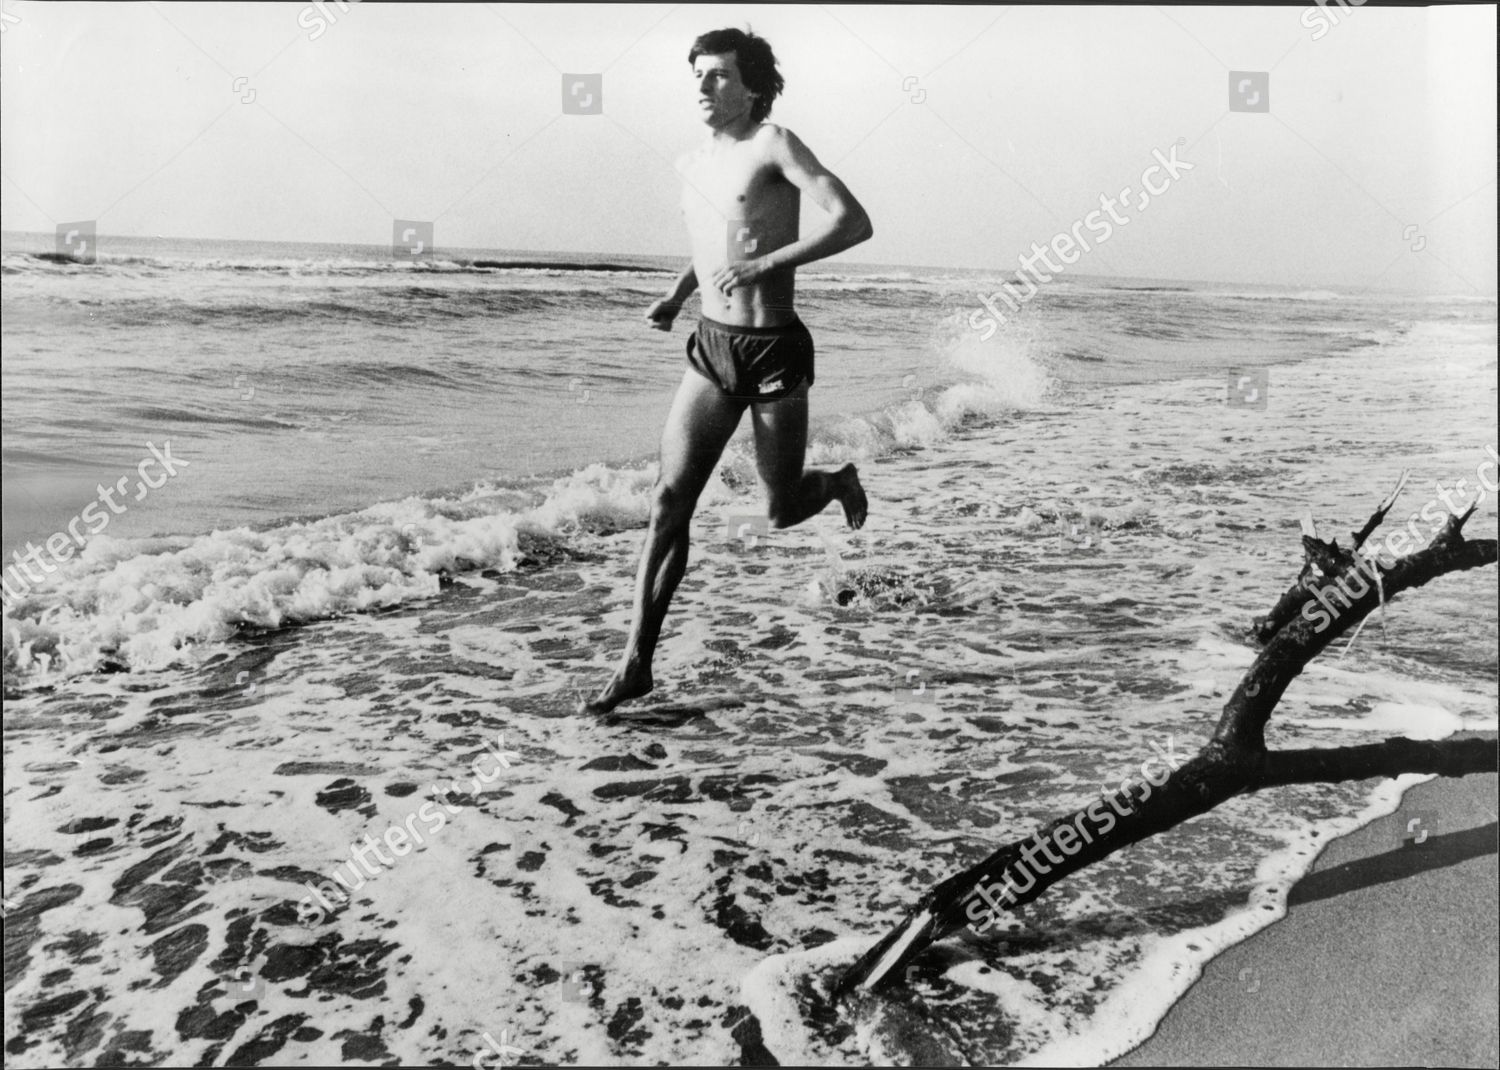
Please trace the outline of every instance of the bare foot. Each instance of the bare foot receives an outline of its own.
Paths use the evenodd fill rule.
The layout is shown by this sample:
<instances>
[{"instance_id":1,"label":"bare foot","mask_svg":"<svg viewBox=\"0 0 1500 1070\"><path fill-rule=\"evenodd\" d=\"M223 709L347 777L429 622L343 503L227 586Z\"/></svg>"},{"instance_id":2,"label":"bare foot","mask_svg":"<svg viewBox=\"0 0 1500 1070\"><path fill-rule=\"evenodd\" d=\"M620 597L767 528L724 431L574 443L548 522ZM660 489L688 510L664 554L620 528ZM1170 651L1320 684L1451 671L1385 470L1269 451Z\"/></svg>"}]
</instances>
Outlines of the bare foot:
<instances>
[{"instance_id":1,"label":"bare foot","mask_svg":"<svg viewBox=\"0 0 1500 1070\"><path fill-rule=\"evenodd\" d=\"M840 485L837 494L845 513L846 521L849 527L856 530L862 528L866 520L868 511L868 502L858 476L857 469L853 463L848 463L836 475Z\"/></svg>"},{"instance_id":2,"label":"bare foot","mask_svg":"<svg viewBox=\"0 0 1500 1070\"><path fill-rule=\"evenodd\" d=\"M608 712L623 702L643 696L653 690L654 682L649 666L642 668L627 666L617 671L597 697L593 700L580 702L577 708L579 714L600 714Z\"/></svg>"}]
</instances>

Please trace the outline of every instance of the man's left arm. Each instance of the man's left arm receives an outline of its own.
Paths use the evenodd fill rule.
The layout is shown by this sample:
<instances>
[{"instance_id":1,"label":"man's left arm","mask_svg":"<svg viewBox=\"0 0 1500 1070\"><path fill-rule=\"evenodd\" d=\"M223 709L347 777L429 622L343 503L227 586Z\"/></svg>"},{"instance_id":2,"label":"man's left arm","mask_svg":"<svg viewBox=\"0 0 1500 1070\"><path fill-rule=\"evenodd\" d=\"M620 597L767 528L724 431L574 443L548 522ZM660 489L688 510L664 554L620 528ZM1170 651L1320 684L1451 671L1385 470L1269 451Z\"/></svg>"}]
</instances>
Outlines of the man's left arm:
<instances>
[{"instance_id":1,"label":"man's left arm","mask_svg":"<svg viewBox=\"0 0 1500 1070\"><path fill-rule=\"evenodd\" d=\"M750 284L773 271L789 269L831 256L866 240L873 235L873 227L866 212L842 182L822 165L808 148L789 129L775 128L767 150L771 163L794 185L828 215L828 222L819 231L753 259L731 262L717 270L711 281L713 287L729 296L737 286Z\"/></svg>"},{"instance_id":2,"label":"man's left arm","mask_svg":"<svg viewBox=\"0 0 1500 1070\"><path fill-rule=\"evenodd\" d=\"M868 215L841 180L826 168L793 132L780 127L772 137L769 147L770 157L782 174L829 217L824 226L816 232L768 253L760 258L768 271L795 267L834 255L868 239L874 234Z\"/></svg>"}]
</instances>

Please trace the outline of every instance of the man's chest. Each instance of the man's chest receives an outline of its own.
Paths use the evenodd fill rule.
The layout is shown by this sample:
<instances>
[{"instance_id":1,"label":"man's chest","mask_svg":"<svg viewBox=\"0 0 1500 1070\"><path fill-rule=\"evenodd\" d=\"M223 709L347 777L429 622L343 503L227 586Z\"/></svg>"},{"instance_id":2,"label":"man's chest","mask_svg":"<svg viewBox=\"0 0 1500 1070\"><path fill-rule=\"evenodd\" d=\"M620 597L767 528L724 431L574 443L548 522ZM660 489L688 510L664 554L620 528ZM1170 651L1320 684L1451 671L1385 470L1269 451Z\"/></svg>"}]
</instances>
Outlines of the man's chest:
<instances>
[{"instance_id":1,"label":"man's chest","mask_svg":"<svg viewBox=\"0 0 1500 1070\"><path fill-rule=\"evenodd\" d=\"M768 209L782 206L788 199L795 200L797 191L773 166L747 152L733 152L691 158L683 169L682 210L690 221L703 219L722 220L759 216Z\"/></svg>"}]
</instances>

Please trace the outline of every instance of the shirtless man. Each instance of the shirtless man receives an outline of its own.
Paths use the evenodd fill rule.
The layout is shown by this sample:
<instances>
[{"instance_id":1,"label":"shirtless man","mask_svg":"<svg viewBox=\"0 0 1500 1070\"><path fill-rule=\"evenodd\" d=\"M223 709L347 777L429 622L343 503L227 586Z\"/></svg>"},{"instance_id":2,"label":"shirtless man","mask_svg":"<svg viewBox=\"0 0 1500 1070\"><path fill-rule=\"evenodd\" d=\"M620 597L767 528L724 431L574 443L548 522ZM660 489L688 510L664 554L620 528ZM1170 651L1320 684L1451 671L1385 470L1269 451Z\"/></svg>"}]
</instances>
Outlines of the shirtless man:
<instances>
[{"instance_id":1,"label":"shirtless man","mask_svg":"<svg viewBox=\"0 0 1500 1070\"><path fill-rule=\"evenodd\" d=\"M848 190L790 130L764 122L783 86L769 43L753 34L727 28L699 36L689 53L701 113L710 133L707 142L675 165L683 183L682 207L692 246L692 260L667 297L654 303L644 315L654 329L668 331L686 299L702 283L702 318L687 342L688 365L665 424L648 528L638 568L632 626L619 668L594 700L580 703L579 713L600 713L653 690L652 660L668 605L687 565L690 521L699 497L746 408L751 411L758 473L766 492L769 524L778 529L796 525L839 500L850 528L863 526L868 504L853 463L837 471L804 470L808 390L814 378L812 338L794 311L795 267L839 253L869 238L873 232L868 216ZM805 194L829 217L813 234L798 239L800 195Z\"/></svg>"}]
</instances>

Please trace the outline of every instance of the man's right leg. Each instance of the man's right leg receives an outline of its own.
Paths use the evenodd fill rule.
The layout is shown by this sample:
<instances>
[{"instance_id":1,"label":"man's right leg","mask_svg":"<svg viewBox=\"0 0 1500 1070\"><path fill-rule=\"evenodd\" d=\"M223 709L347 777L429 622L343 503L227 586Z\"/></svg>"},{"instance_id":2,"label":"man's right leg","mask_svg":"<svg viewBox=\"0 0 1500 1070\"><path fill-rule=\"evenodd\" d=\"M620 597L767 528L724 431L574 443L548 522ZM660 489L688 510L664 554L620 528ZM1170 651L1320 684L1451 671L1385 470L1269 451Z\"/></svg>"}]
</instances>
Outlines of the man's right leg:
<instances>
[{"instance_id":1,"label":"man's right leg","mask_svg":"<svg viewBox=\"0 0 1500 1070\"><path fill-rule=\"evenodd\" d=\"M653 688L652 660L669 602L684 573L688 557L690 521L700 495L739 422L747 402L724 395L715 384L690 369L685 372L662 435L659 477L653 489L651 513L636 580L634 616L620 667L595 700L579 704L579 713L603 713L624 701L644 695Z\"/></svg>"},{"instance_id":2,"label":"man's right leg","mask_svg":"<svg viewBox=\"0 0 1500 1070\"><path fill-rule=\"evenodd\" d=\"M768 517L775 528L791 527L821 512L831 501L838 500L842 505L848 526L853 529L860 529L867 519L868 502L854 465L850 462L837 471L804 469L808 425L808 386L804 383L780 401L753 404L751 416L755 439L758 474L766 490Z\"/></svg>"}]
</instances>

